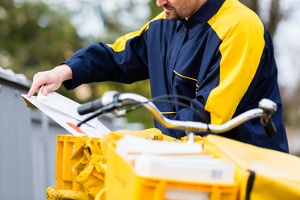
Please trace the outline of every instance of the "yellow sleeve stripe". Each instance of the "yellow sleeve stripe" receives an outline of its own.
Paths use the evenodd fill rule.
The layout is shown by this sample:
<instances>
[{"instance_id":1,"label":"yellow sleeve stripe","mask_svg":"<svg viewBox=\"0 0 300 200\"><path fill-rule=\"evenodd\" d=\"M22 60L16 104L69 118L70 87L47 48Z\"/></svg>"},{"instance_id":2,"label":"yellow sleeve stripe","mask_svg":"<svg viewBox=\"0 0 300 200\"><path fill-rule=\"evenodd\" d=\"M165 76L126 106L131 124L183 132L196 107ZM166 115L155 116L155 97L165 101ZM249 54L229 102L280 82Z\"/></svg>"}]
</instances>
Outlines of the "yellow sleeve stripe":
<instances>
[{"instance_id":1,"label":"yellow sleeve stripe","mask_svg":"<svg viewBox=\"0 0 300 200\"><path fill-rule=\"evenodd\" d=\"M207 102L205 106L205 110L209 111L211 115L211 122L214 124L221 124L231 119L240 101L246 92L254 77L260 62L265 43L263 35L264 33L264 28L259 18L251 11L246 9L236 0L226 0L223 6L213 18L209 20L209 24L223 42L220 46L220 50L222 57L220 64L220 76L219 85L213 89L208 97ZM235 15L231 14L235 11Z\"/></svg>"},{"instance_id":2,"label":"yellow sleeve stripe","mask_svg":"<svg viewBox=\"0 0 300 200\"><path fill-rule=\"evenodd\" d=\"M110 47L116 52L120 52L124 50L126 45L126 42L131 39L138 36L142 35L149 27L150 22L160 19L164 19L166 18L166 14L163 12L162 12L159 14L154 18L143 26L140 30L132 32L129 33L125 35L118 38L114 43L115 44L106 44Z\"/></svg>"}]
</instances>

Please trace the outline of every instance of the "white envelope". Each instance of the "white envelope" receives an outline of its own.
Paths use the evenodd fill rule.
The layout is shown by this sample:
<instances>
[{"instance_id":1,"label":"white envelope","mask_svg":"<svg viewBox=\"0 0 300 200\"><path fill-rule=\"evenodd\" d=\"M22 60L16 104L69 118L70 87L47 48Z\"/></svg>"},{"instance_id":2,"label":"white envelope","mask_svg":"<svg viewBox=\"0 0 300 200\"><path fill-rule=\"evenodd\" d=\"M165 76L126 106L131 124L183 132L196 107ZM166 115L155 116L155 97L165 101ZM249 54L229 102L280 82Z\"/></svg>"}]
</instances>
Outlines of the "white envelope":
<instances>
[{"instance_id":1,"label":"white envelope","mask_svg":"<svg viewBox=\"0 0 300 200\"><path fill-rule=\"evenodd\" d=\"M77 124L88 117L90 115L78 115L77 108L82 105L66 97L55 92L51 92L45 97L40 91L37 96L33 96L29 99L26 94L22 94L22 96L26 102L29 107L36 107L47 115L68 131L70 133L76 136L80 136L87 135L91 137L101 137L105 134L112 132L105 126L96 118L93 119L83 124L79 127L77 127Z\"/></svg>"}]
</instances>

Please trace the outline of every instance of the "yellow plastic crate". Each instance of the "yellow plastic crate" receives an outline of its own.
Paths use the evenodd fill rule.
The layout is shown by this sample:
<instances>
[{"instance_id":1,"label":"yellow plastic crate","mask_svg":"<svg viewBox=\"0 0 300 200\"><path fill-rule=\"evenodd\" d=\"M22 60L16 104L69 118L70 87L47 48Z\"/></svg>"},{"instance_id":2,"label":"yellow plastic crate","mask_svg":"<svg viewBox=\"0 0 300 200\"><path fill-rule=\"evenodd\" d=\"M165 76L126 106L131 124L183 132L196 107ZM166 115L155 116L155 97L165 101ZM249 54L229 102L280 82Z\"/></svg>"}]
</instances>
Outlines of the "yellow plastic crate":
<instances>
[{"instance_id":1,"label":"yellow plastic crate","mask_svg":"<svg viewBox=\"0 0 300 200\"><path fill-rule=\"evenodd\" d=\"M105 180L106 196L106 200L118 200L122 199L131 200L149 200L186 199L184 200L195 199L201 199L206 197L210 200L234 200L238 199L238 188L237 184L229 185L199 183L165 180L154 178L147 178L136 175L132 166L130 165L117 154L115 150L115 144L113 143L109 145L108 158L107 162L108 166ZM183 194L187 195L183 198L179 196Z\"/></svg>"},{"instance_id":2,"label":"yellow plastic crate","mask_svg":"<svg viewBox=\"0 0 300 200\"><path fill-rule=\"evenodd\" d=\"M71 158L76 149L75 145L80 139L80 137L71 135L67 135L59 134L58 136L57 134L56 159L56 170L55 174L56 182L56 189L61 190L80 190L80 186L74 181L77 175L76 171L72 168Z\"/></svg>"},{"instance_id":3,"label":"yellow plastic crate","mask_svg":"<svg viewBox=\"0 0 300 200\"><path fill-rule=\"evenodd\" d=\"M76 200L83 199L89 200L90 199L94 199L93 195L85 188L81 182L77 183L76 179L77 179L82 170L77 171L73 165L72 160L74 153L76 153L83 151L82 147L87 148L87 149L91 155L92 151L89 146L84 146L88 144L84 142L89 140L83 140L84 138L79 136L75 136L68 134L58 134L56 142L56 169L55 174L56 182L56 186L49 186L46 190L47 200L59 200L72 199ZM98 143L99 138L88 138ZM87 156L82 152L82 155L80 154L78 155L85 157L83 156ZM80 167L86 167L85 165ZM86 165L89 163L87 161ZM81 163L84 164L85 162Z\"/></svg>"}]
</instances>

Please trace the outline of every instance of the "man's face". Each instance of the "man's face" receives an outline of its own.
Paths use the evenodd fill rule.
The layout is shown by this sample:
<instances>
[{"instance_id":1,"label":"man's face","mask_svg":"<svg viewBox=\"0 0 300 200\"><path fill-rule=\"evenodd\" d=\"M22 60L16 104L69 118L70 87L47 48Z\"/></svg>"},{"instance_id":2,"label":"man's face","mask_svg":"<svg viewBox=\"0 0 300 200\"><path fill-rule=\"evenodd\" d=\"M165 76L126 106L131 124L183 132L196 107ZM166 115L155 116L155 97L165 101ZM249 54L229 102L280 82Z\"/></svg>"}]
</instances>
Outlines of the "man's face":
<instances>
[{"instance_id":1,"label":"man's face","mask_svg":"<svg viewBox=\"0 0 300 200\"><path fill-rule=\"evenodd\" d=\"M179 20L185 18L187 19L195 13L206 1L207 0L156 0L156 2L157 6L162 7L164 10L167 16L167 19L171 21L174 21Z\"/></svg>"}]
</instances>

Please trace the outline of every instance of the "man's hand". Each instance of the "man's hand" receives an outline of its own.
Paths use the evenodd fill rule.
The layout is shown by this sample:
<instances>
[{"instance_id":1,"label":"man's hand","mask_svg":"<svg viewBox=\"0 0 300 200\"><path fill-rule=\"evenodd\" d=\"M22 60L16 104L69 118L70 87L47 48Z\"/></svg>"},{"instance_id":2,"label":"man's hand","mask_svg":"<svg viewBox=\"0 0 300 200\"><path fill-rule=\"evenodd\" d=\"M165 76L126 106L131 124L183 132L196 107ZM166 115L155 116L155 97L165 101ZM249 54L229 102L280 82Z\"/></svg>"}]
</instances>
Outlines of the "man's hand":
<instances>
[{"instance_id":1,"label":"man's hand","mask_svg":"<svg viewBox=\"0 0 300 200\"><path fill-rule=\"evenodd\" d=\"M63 81L67 80L72 79L72 72L71 68L67 65L63 64L54 68L51 70L36 73L33 78L33 82L29 91L27 95L29 97L33 96L36 93L38 93L41 87L44 86L42 91L43 95L47 96L50 92L57 90L61 85Z\"/></svg>"}]
</instances>

